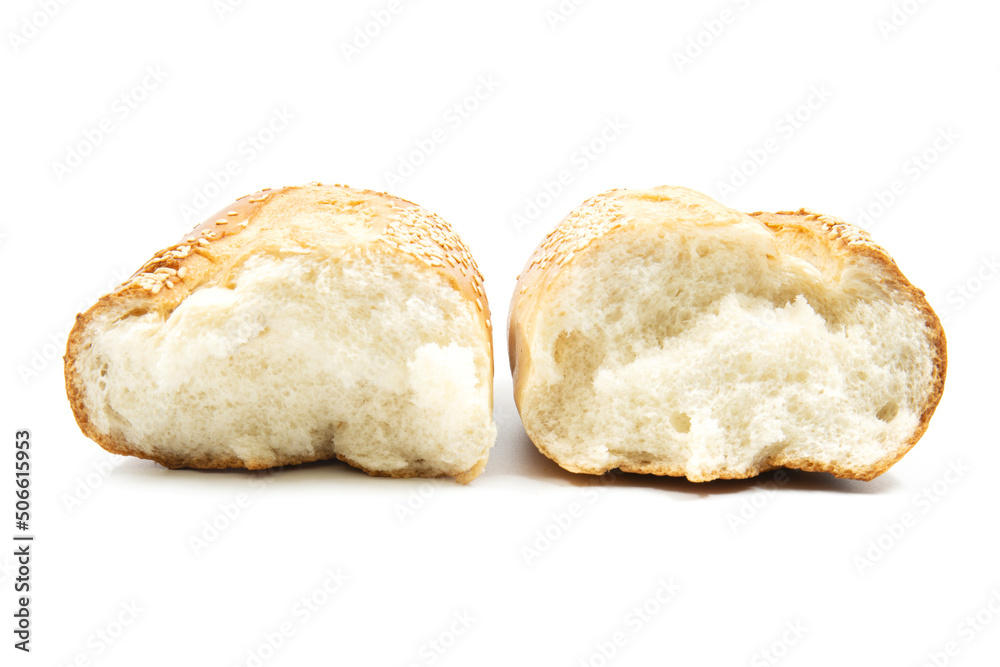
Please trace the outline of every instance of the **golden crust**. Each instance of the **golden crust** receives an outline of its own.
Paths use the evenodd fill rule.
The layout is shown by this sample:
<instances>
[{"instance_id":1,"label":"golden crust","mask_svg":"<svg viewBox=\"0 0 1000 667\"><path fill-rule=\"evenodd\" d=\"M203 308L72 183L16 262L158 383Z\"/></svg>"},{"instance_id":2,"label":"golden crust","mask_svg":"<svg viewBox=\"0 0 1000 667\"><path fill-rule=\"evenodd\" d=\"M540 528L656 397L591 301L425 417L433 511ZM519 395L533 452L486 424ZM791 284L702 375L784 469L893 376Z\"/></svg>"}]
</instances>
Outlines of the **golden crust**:
<instances>
[{"instance_id":1,"label":"golden crust","mask_svg":"<svg viewBox=\"0 0 1000 667\"><path fill-rule=\"evenodd\" d=\"M78 356L89 343L89 328L98 317L141 310L169 313L200 286L225 282L232 267L267 238L272 240L276 231L289 243L297 243L296 228L303 215L312 218L317 226L336 234L323 240L347 248L365 245L377 251L404 255L447 278L476 308L490 357L490 378L493 374L492 327L489 308L478 266L462 240L443 219L406 200L384 193L316 182L303 186L292 186L274 190L267 188L242 198L208 218L176 243L158 252L122 285L101 298L86 312L78 315L68 340L64 362L67 397L81 431L109 452L153 460L169 468L237 468L258 469L309 462L328 457L324 454L278 460L243 461L233 456L198 459L146 454L122 438L98 432L87 417L82 380L74 370ZM486 454L472 469L456 477L467 483L484 468ZM422 476L420 471L404 469L390 473L366 471L373 474L401 477ZM352 216L352 222L345 222L343 215ZM493 400L491 383L490 410Z\"/></svg>"},{"instance_id":2,"label":"golden crust","mask_svg":"<svg viewBox=\"0 0 1000 667\"><path fill-rule=\"evenodd\" d=\"M947 368L946 337L940 321L921 291L909 282L886 251L875 243L866 232L837 218L803 209L773 213L757 212L745 215L727 208L704 195L687 189L664 186L646 191L611 190L585 202L554 228L530 257L516 284L508 316L508 352L514 383L515 402L519 410L531 366L530 351L526 343L530 316L557 272L591 244L630 222L624 214L620 201L627 197L670 202L681 207L707 225L743 224L748 219L756 220L774 233L779 248L791 254L807 258L827 275L839 273L845 266L867 261L866 270L877 270L882 281L910 301L923 315L934 352L933 385L922 408L919 424L904 444L872 467L859 470L807 460L775 457L759 467L742 473L722 469L698 475L682 467L652 463L625 463L617 467L622 471L669 476L686 476L693 481L748 478L781 467L828 473L841 478L871 480L885 472L909 451L925 432L942 395ZM611 468L582 468L561 462L550 450L544 436L525 424L528 436L540 451L565 469L577 473L602 475Z\"/></svg>"}]
</instances>

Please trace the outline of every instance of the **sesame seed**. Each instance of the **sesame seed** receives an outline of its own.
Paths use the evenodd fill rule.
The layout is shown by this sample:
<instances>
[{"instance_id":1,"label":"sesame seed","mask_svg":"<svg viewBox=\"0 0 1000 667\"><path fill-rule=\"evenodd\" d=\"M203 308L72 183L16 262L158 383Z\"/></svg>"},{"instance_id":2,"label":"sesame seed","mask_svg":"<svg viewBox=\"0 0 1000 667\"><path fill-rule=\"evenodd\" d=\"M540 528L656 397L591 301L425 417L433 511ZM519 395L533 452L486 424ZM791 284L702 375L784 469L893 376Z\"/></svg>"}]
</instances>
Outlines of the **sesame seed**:
<instances>
[{"instance_id":1,"label":"sesame seed","mask_svg":"<svg viewBox=\"0 0 1000 667\"><path fill-rule=\"evenodd\" d=\"M179 278L183 278L187 271L187 266L183 266L177 271L177 275Z\"/></svg>"},{"instance_id":2,"label":"sesame seed","mask_svg":"<svg viewBox=\"0 0 1000 667\"><path fill-rule=\"evenodd\" d=\"M229 216L234 216L238 215L237 211L235 211L231 210L227 212L228 217Z\"/></svg>"},{"instance_id":3,"label":"sesame seed","mask_svg":"<svg viewBox=\"0 0 1000 667\"><path fill-rule=\"evenodd\" d=\"M215 221L216 226L217 225L224 225L228 224L228 220L222 219L220 219Z\"/></svg>"}]
</instances>

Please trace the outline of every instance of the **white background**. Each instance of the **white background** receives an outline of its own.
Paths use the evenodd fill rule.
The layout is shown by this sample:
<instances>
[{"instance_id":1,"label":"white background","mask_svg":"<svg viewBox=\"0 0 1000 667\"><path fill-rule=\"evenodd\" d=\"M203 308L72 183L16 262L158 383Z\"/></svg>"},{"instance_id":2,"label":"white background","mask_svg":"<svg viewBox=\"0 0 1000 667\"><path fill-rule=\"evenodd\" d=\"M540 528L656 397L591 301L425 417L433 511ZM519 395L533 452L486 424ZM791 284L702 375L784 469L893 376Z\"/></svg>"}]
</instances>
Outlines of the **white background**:
<instances>
[{"instance_id":1,"label":"white background","mask_svg":"<svg viewBox=\"0 0 1000 667\"><path fill-rule=\"evenodd\" d=\"M552 2L406 1L358 54L344 49L388 2L245 1L224 12L210 0L158 3L96 1L46 5L32 0L8 0L3 8L0 253L3 289L2 432L31 428L34 446L33 652L13 650L12 547L1 548L3 664L64 665L579 664L885 665L993 665L1000 650L1000 546L997 530L997 281L993 276L1000 239L996 201L1000 55L995 32L1000 8L992 2L843 1L657 2L590 0L555 22ZM747 211L806 207L865 224L946 321L950 362L944 398L926 436L896 467L870 484L805 473L702 484L629 475L600 480L567 474L533 450L513 406L503 326L516 274L545 232L581 201L608 188L685 184ZM74 315L207 215L244 193L314 180L392 191L444 216L467 241L483 271L495 321L497 442L485 473L468 487L444 481L373 479L340 463L312 464L267 477L240 472L169 471L152 463L109 456L77 430L64 394L60 356ZM0 538L13 534L12 446L4 446ZM391 176L431 136L443 139L402 182ZM338 568L349 579L333 594L321 587ZM545 186L566 170L564 191L547 198ZM661 580L679 588L668 601Z\"/></svg>"}]
</instances>

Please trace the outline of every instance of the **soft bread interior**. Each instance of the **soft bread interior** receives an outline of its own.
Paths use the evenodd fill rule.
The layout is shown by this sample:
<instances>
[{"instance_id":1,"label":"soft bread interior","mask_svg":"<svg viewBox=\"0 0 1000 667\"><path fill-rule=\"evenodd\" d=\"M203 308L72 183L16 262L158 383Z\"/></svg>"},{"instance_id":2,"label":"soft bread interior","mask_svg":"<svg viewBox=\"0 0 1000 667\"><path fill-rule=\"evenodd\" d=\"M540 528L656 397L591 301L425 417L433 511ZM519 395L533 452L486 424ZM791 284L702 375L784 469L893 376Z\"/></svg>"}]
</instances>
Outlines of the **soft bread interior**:
<instances>
[{"instance_id":1,"label":"soft bread interior","mask_svg":"<svg viewBox=\"0 0 1000 667\"><path fill-rule=\"evenodd\" d=\"M665 474L685 474L692 480L748 476L777 465L863 472L900 450L916 428L931 385L934 355L924 319L917 307L877 279L878 270L839 265L803 246L797 250L756 221L738 225L647 225L628 227L604 237L559 272L525 327L531 362L520 403L526 429L548 454L570 470L599 472L618 467L652 469Z\"/></svg>"},{"instance_id":2,"label":"soft bread interior","mask_svg":"<svg viewBox=\"0 0 1000 667\"><path fill-rule=\"evenodd\" d=\"M89 329L90 341L76 364L91 426L160 459L205 462L222 459L252 468L338 456L372 472L455 476L477 465L493 442L489 352L474 308L445 278L400 255L361 249L334 259L314 250L250 256L218 284L201 286L170 313L109 311Z\"/></svg>"}]
</instances>

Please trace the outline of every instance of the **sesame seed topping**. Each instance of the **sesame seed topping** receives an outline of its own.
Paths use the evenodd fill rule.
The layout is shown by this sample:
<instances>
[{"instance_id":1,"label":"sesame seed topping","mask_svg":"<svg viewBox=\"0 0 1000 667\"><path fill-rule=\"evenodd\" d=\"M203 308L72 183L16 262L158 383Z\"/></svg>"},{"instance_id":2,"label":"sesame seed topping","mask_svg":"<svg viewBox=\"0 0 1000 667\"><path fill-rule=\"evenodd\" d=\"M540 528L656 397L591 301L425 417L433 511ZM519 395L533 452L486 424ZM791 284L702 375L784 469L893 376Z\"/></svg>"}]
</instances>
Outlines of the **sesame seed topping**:
<instances>
[{"instance_id":1,"label":"sesame seed topping","mask_svg":"<svg viewBox=\"0 0 1000 667\"><path fill-rule=\"evenodd\" d=\"M227 212L228 217L229 216L234 216L238 215L238 212L236 211L231 210Z\"/></svg>"}]
</instances>

